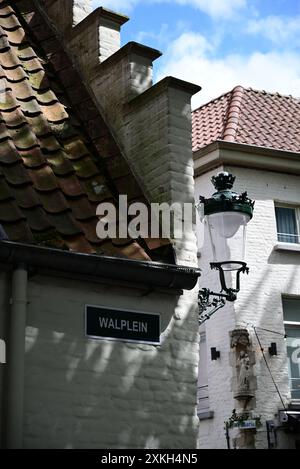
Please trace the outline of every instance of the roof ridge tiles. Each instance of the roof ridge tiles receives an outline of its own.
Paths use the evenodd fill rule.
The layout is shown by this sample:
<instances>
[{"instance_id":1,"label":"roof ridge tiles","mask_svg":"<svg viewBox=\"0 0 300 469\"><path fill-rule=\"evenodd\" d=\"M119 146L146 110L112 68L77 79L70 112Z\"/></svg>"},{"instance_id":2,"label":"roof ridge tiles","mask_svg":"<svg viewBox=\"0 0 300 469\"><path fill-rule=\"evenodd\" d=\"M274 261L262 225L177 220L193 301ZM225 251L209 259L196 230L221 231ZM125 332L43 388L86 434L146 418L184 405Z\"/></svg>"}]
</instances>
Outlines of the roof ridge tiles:
<instances>
[{"instance_id":1,"label":"roof ridge tiles","mask_svg":"<svg viewBox=\"0 0 300 469\"><path fill-rule=\"evenodd\" d=\"M231 95L231 100L229 104L226 119L226 124L223 133L222 138L224 141L233 142L235 141L241 112L242 108L242 103L244 92L243 87L237 86L232 90Z\"/></svg>"}]
</instances>

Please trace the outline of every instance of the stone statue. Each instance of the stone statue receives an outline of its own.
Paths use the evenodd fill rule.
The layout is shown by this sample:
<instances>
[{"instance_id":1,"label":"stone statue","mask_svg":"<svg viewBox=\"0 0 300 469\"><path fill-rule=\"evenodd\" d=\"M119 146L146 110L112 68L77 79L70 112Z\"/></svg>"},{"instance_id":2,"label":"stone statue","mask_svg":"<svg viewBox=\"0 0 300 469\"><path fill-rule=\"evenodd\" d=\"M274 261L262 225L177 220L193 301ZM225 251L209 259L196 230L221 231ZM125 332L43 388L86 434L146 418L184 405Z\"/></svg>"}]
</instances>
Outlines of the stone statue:
<instances>
[{"instance_id":1,"label":"stone statue","mask_svg":"<svg viewBox=\"0 0 300 469\"><path fill-rule=\"evenodd\" d=\"M238 387L239 391L249 391L250 387L250 360L249 356L245 351L241 351L238 358L239 373L238 378Z\"/></svg>"},{"instance_id":2,"label":"stone statue","mask_svg":"<svg viewBox=\"0 0 300 469\"><path fill-rule=\"evenodd\" d=\"M238 347L245 347L245 348L250 345L249 334L247 330L245 329L236 329L231 332L231 348Z\"/></svg>"}]
</instances>

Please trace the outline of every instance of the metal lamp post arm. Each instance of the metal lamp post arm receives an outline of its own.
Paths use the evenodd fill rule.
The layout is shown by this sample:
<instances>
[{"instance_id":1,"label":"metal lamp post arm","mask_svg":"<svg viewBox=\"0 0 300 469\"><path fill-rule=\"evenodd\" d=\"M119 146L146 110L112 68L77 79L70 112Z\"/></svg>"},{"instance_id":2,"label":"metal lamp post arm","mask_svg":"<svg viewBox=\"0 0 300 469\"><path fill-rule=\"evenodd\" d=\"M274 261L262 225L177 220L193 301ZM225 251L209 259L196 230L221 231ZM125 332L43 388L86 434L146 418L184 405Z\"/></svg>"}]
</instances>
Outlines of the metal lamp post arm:
<instances>
[{"instance_id":1,"label":"metal lamp post arm","mask_svg":"<svg viewBox=\"0 0 300 469\"><path fill-rule=\"evenodd\" d=\"M199 320L199 324L202 324L211 317L214 313L220 309L225 306L226 300L228 295L220 293L213 292L205 288L199 291L198 299L199 313L200 311ZM210 311L206 312L207 308L211 308ZM212 295L214 299L210 300L210 298Z\"/></svg>"}]
</instances>

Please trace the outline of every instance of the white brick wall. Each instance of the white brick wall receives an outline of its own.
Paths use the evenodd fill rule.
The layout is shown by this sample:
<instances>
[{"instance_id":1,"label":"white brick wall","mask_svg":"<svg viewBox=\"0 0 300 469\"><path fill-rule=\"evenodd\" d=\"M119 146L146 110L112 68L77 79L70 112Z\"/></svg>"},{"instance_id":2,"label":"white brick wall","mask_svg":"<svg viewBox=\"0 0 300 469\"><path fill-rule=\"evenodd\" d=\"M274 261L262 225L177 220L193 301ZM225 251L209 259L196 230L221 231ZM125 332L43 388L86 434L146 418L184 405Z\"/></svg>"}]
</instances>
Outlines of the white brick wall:
<instances>
[{"instance_id":1,"label":"white brick wall","mask_svg":"<svg viewBox=\"0 0 300 469\"><path fill-rule=\"evenodd\" d=\"M46 277L32 280L29 287L29 307L26 332L24 448L187 448L196 446L197 425L196 408L197 352L198 335L188 311L181 311L182 320L173 319L173 314L177 299L168 294L151 293L145 296L145 291L71 281ZM159 347L139 344L90 340L84 336L84 307L85 303L162 313L163 344Z\"/></svg>"},{"instance_id":2,"label":"white brick wall","mask_svg":"<svg viewBox=\"0 0 300 469\"><path fill-rule=\"evenodd\" d=\"M229 382L233 373L228 361L229 341L228 332L238 325L244 326L249 323L264 328L284 333L281 295L300 295L300 253L280 253L273 250L277 237L274 200L295 204L300 203L300 177L251 169L225 167L224 169L233 173L237 179L234 188L238 193L247 190L250 197L256 200L253 220L248 224L247 249L246 259L250 269L249 276L244 275L241 284L241 290L234 305L219 311L206 324L208 347L217 346L221 351L221 360L214 362L208 361L211 409L216 413L213 421L201 422L199 440L200 447L226 447L222 422L229 417L234 406ZM273 419L276 413L282 406L262 357L257 341L250 326L248 326L256 356L255 374L257 378L256 404L255 413L262 416L264 424L267 419ZM266 351L267 360L284 400L289 398L289 388L285 341L281 336L258 330L258 334ZM207 239L203 242L203 230L201 226L198 231L201 255L200 264L204 271L203 276L204 286L215 288L216 279L212 280L213 273L209 273L209 277L205 276L211 256L207 248ZM210 181L211 176L223 168L219 168L196 179L196 199L200 195L208 196L214 191ZM265 425L258 433L256 444L257 448L267 447ZM271 342L277 342L278 356L270 357L267 350Z\"/></svg>"},{"instance_id":3,"label":"white brick wall","mask_svg":"<svg viewBox=\"0 0 300 469\"><path fill-rule=\"evenodd\" d=\"M99 32L100 54L100 61L103 61L117 51L121 46L120 31L120 27L117 27L117 25L111 21L105 19L99 26Z\"/></svg>"}]
</instances>

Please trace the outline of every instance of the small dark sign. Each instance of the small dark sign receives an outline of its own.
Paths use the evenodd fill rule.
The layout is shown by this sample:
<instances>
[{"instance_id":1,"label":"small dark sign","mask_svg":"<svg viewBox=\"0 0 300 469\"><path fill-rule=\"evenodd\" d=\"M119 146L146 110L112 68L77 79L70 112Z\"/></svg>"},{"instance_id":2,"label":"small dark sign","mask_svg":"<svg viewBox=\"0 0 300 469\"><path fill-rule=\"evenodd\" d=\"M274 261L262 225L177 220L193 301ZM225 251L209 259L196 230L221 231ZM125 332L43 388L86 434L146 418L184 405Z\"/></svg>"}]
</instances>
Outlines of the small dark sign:
<instances>
[{"instance_id":1,"label":"small dark sign","mask_svg":"<svg viewBox=\"0 0 300 469\"><path fill-rule=\"evenodd\" d=\"M105 339L145 343L156 345L160 345L160 314L155 314L143 313L134 311L113 309L104 307L86 305L86 335L92 338L101 338Z\"/></svg>"}]
</instances>

